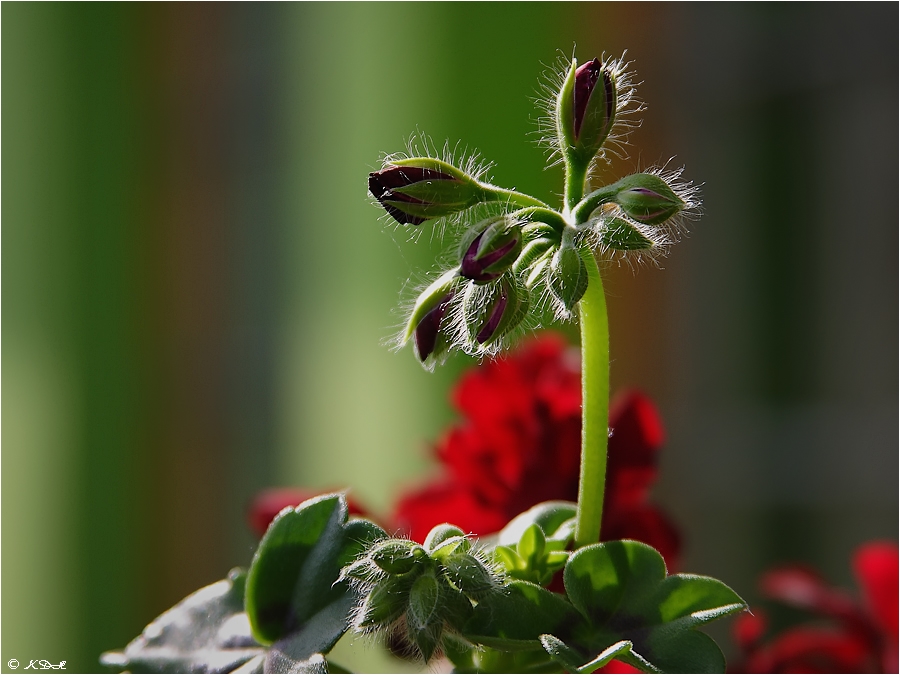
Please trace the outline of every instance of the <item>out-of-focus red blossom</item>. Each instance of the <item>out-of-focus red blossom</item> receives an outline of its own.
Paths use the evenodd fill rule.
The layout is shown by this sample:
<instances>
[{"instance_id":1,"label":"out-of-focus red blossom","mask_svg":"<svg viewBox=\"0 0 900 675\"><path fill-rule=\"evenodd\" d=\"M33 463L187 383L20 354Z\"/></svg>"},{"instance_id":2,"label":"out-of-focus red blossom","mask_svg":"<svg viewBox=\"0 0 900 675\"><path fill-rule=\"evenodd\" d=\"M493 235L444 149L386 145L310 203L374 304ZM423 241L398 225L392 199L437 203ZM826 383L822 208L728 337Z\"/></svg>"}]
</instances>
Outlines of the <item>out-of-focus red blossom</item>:
<instances>
[{"instance_id":1,"label":"out-of-focus red blossom","mask_svg":"<svg viewBox=\"0 0 900 675\"><path fill-rule=\"evenodd\" d=\"M396 507L393 524L412 538L421 542L433 526L448 521L471 533L482 536L500 530L512 517L545 500L577 500L581 434L581 380L578 354L556 335L543 334L508 354L466 372L455 389L451 399L465 420L450 429L436 445L436 455L444 470L434 481L403 496ZM610 415L613 434L610 440L605 506L601 530L604 540L631 538L647 543L660 550L670 567L676 567L680 538L668 519L647 500L657 472L657 454L663 441L663 429L654 405L639 392L628 392L614 400Z\"/></svg>"},{"instance_id":2,"label":"out-of-focus red blossom","mask_svg":"<svg viewBox=\"0 0 900 675\"><path fill-rule=\"evenodd\" d=\"M264 535L270 523L281 510L289 506L296 506L308 499L327 493L327 490L314 490L298 488L271 488L258 493L253 499L247 511L248 524L253 532L260 538ZM348 497L348 510L351 515L366 516L366 512L353 500Z\"/></svg>"},{"instance_id":3,"label":"out-of-focus red blossom","mask_svg":"<svg viewBox=\"0 0 900 675\"><path fill-rule=\"evenodd\" d=\"M769 571L760 579L760 590L764 596L829 620L829 625L811 625L791 628L765 642L764 637L768 621L760 610L740 616L734 625L734 636L743 655L742 661L731 668L733 672L758 673L862 673L875 672L896 673L898 669L898 580L900 565L897 545L885 542L871 542L860 547L854 554L853 568L862 592L861 602L842 590L829 587L815 571L802 566L786 566Z\"/></svg>"}]
</instances>

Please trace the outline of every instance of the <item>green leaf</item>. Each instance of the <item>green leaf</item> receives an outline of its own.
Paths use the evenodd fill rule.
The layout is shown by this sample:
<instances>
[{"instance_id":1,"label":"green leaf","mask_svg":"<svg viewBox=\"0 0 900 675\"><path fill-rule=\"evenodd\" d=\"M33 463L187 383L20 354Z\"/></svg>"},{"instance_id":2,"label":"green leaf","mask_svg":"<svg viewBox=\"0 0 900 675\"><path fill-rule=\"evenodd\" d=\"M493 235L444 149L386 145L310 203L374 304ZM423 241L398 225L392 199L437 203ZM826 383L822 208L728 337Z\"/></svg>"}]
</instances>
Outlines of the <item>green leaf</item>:
<instances>
[{"instance_id":1,"label":"green leaf","mask_svg":"<svg viewBox=\"0 0 900 675\"><path fill-rule=\"evenodd\" d=\"M528 527L533 524L538 525L547 539L552 539L561 526L576 515L577 506L574 502L560 501L548 501L537 505L517 516L504 527L499 534L499 545L515 547Z\"/></svg>"},{"instance_id":2,"label":"green leaf","mask_svg":"<svg viewBox=\"0 0 900 675\"><path fill-rule=\"evenodd\" d=\"M334 585L340 573L339 559L348 542L345 537L344 524L347 520L347 504L343 495L334 494L316 497L294 508L285 509L275 518L259 545L247 576L246 610L256 639L264 644L272 643L299 628L314 614L349 591L345 584Z\"/></svg>"},{"instance_id":3,"label":"green leaf","mask_svg":"<svg viewBox=\"0 0 900 675\"><path fill-rule=\"evenodd\" d=\"M580 621L578 614L569 602L562 596L530 582L514 580L496 592L481 599L473 611L472 617L463 628L463 635L472 642L507 651L540 648L539 636L546 633L561 634Z\"/></svg>"},{"instance_id":4,"label":"green leaf","mask_svg":"<svg viewBox=\"0 0 900 675\"><path fill-rule=\"evenodd\" d=\"M621 658L631 650L633 644L626 640L619 641L604 650L591 660L584 662L584 658L578 652L567 645L561 640L552 635L547 634L540 637L541 644L552 659L570 671L577 673L592 673L615 659Z\"/></svg>"},{"instance_id":5,"label":"green leaf","mask_svg":"<svg viewBox=\"0 0 900 675\"><path fill-rule=\"evenodd\" d=\"M746 609L746 603L722 582L708 577L684 574L666 576L665 564L659 553L647 545L632 541L615 541L584 547L571 556L564 572L564 581L570 601L590 622L590 628L570 635L565 644L588 653L602 652L618 641L627 640L633 644L630 651L617 657L646 672L724 672L724 657L713 640L693 629L710 621Z\"/></svg>"},{"instance_id":6,"label":"green leaf","mask_svg":"<svg viewBox=\"0 0 900 675\"><path fill-rule=\"evenodd\" d=\"M325 673L327 669L323 654L329 652L346 630L347 618L355 603L355 597L348 593L342 595L311 617L300 630L292 633L274 643L269 649L265 661L265 673Z\"/></svg>"},{"instance_id":7,"label":"green leaf","mask_svg":"<svg viewBox=\"0 0 900 675\"><path fill-rule=\"evenodd\" d=\"M105 666L136 672L153 673L186 673L190 672L227 673L261 659L265 649L253 639L244 609L245 571L236 569L229 574L227 579L198 590L161 615L121 652L107 652L100 657Z\"/></svg>"}]
</instances>

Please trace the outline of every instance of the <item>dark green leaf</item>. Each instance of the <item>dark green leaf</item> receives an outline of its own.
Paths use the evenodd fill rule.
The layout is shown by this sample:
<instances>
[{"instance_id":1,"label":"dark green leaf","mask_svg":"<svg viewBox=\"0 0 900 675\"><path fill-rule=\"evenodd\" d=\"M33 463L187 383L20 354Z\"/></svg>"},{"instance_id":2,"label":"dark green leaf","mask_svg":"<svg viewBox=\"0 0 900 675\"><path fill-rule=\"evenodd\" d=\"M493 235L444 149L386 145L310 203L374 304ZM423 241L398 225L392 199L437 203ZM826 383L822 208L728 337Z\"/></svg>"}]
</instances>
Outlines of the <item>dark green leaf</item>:
<instances>
[{"instance_id":1,"label":"dark green leaf","mask_svg":"<svg viewBox=\"0 0 900 675\"><path fill-rule=\"evenodd\" d=\"M259 545L248 573L246 608L255 637L264 644L276 641L303 625L311 616L347 592L345 584L333 585L340 573L339 558L346 545L344 525L347 519L347 506L344 496L336 494L318 497L307 501L295 508L282 511L274 520Z\"/></svg>"},{"instance_id":2,"label":"dark green leaf","mask_svg":"<svg viewBox=\"0 0 900 675\"><path fill-rule=\"evenodd\" d=\"M270 647L266 656L264 673L312 673L327 672L324 659L322 655L330 651L347 629L348 617L355 603L355 597L348 593L340 596L309 619L301 629L279 640Z\"/></svg>"},{"instance_id":3,"label":"dark green leaf","mask_svg":"<svg viewBox=\"0 0 900 675\"><path fill-rule=\"evenodd\" d=\"M472 617L463 628L463 635L470 641L502 650L533 649L540 646L539 636L546 633L561 634L579 621L578 614L569 602L562 596L529 582L514 580L494 593L482 598L474 609Z\"/></svg>"},{"instance_id":4,"label":"dark green leaf","mask_svg":"<svg viewBox=\"0 0 900 675\"><path fill-rule=\"evenodd\" d=\"M196 591L156 619L121 652L108 652L100 658L104 665L133 672L156 673L227 673L252 662L265 651L251 636L250 626L244 611L244 594L246 573L241 570L233 570L226 579Z\"/></svg>"},{"instance_id":5,"label":"dark green leaf","mask_svg":"<svg viewBox=\"0 0 900 675\"><path fill-rule=\"evenodd\" d=\"M598 653L611 647L615 641L627 640L633 643L631 650L616 657L647 672L724 672L725 663L720 650L709 637L692 629L713 620L745 609L746 605L740 597L724 584L712 578L694 575L675 575L667 577L664 561L657 551L644 544L632 541L616 541L584 547L572 555L565 569L564 582L571 602L591 623L590 629L581 631L567 639L566 645L590 653Z\"/></svg>"}]
</instances>

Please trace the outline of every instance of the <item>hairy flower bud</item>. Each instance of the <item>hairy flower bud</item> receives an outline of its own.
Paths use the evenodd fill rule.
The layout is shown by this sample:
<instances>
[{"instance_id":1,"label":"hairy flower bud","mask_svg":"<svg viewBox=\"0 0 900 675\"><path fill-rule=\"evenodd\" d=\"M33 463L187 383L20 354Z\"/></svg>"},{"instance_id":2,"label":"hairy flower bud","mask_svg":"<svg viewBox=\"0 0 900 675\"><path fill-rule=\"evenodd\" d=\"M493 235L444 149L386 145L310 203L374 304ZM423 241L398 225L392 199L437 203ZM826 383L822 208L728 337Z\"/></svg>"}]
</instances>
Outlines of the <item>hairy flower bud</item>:
<instances>
[{"instance_id":1,"label":"hairy flower bud","mask_svg":"<svg viewBox=\"0 0 900 675\"><path fill-rule=\"evenodd\" d=\"M418 562L427 558L427 554L421 546L412 541L400 539L394 539L379 544L371 550L369 556L376 565L389 574L400 575L410 572Z\"/></svg>"},{"instance_id":2,"label":"hairy flower bud","mask_svg":"<svg viewBox=\"0 0 900 675\"><path fill-rule=\"evenodd\" d=\"M428 552L432 553L446 541L452 538L464 537L464 533L459 527L446 523L442 523L433 527L425 538L424 545Z\"/></svg>"},{"instance_id":3,"label":"hairy flower bud","mask_svg":"<svg viewBox=\"0 0 900 675\"><path fill-rule=\"evenodd\" d=\"M472 284L467 289L463 301L464 315L470 339L481 346L499 339L508 333L520 323L528 311L529 301L528 289L514 276L507 274L487 286L481 287Z\"/></svg>"},{"instance_id":4,"label":"hairy flower bud","mask_svg":"<svg viewBox=\"0 0 900 675\"><path fill-rule=\"evenodd\" d=\"M365 596L355 615L354 625L357 630L368 630L389 627L403 615L407 608L409 594L412 584L409 580L402 577L387 577L377 582Z\"/></svg>"},{"instance_id":5,"label":"hairy flower bud","mask_svg":"<svg viewBox=\"0 0 900 675\"><path fill-rule=\"evenodd\" d=\"M462 592L474 600L478 600L498 588L497 578L477 556L467 553L450 555L443 563L446 574L450 581Z\"/></svg>"},{"instance_id":6,"label":"hairy flower bud","mask_svg":"<svg viewBox=\"0 0 900 675\"><path fill-rule=\"evenodd\" d=\"M522 231L520 225L513 219L506 216L501 216L480 222L462 239L460 255L461 259L460 275L464 277L480 283L492 281L500 277L516 260L522 250Z\"/></svg>"},{"instance_id":7,"label":"hairy flower bud","mask_svg":"<svg viewBox=\"0 0 900 675\"><path fill-rule=\"evenodd\" d=\"M571 312L577 303L582 298L588 287L588 275L586 266L579 253L573 244L564 240L561 246L554 254L550 262L548 273L548 285L552 294L568 312Z\"/></svg>"},{"instance_id":8,"label":"hairy flower bud","mask_svg":"<svg viewBox=\"0 0 900 675\"><path fill-rule=\"evenodd\" d=\"M369 174L368 185L370 193L395 220L402 224L418 225L430 219L448 215L464 210L486 199L488 194L475 178L443 161L425 157L390 161L385 168Z\"/></svg>"},{"instance_id":9,"label":"hairy flower bud","mask_svg":"<svg viewBox=\"0 0 900 675\"><path fill-rule=\"evenodd\" d=\"M628 175L614 185L619 188L614 199L629 218L641 223L651 225L661 224L686 207L685 202L679 198L667 183L657 175L644 173Z\"/></svg>"},{"instance_id":10,"label":"hairy flower bud","mask_svg":"<svg viewBox=\"0 0 900 675\"><path fill-rule=\"evenodd\" d=\"M609 68L596 59L579 66L574 59L558 96L556 110L558 134L563 150L576 154L582 162L589 162L600 149L611 131L614 122L617 102L615 81Z\"/></svg>"},{"instance_id":11,"label":"hairy flower bud","mask_svg":"<svg viewBox=\"0 0 900 675\"><path fill-rule=\"evenodd\" d=\"M445 313L456 292L456 288L459 282L458 268L446 272L421 293L418 298L399 343L404 344L413 338L415 352L419 360L424 363L429 358L435 359L447 350L449 346L443 331Z\"/></svg>"},{"instance_id":12,"label":"hairy flower bud","mask_svg":"<svg viewBox=\"0 0 900 675\"><path fill-rule=\"evenodd\" d=\"M446 582L431 573L426 573L416 579L410 590L408 608L406 614L406 620L409 636L419 649L425 661L429 660L439 645L441 635L443 631L443 623L442 600L453 591L446 587Z\"/></svg>"}]
</instances>

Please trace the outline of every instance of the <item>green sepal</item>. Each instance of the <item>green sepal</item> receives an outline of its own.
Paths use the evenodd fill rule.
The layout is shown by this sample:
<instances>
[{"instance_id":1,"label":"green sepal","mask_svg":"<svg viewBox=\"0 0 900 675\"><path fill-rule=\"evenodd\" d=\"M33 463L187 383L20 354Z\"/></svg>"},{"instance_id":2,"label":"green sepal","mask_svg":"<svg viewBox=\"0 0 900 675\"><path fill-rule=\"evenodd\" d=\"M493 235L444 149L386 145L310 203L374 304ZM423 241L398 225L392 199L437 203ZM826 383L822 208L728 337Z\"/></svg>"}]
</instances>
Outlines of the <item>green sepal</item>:
<instances>
[{"instance_id":1,"label":"green sepal","mask_svg":"<svg viewBox=\"0 0 900 675\"><path fill-rule=\"evenodd\" d=\"M587 268L584 261L573 243L565 237L561 245L554 254L549 264L548 277L548 285L553 295L567 311L571 312L584 295L587 290L589 280Z\"/></svg>"},{"instance_id":2,"label":"green sepal","mask_svg":"<svg viewBox=\"0 0 900 675\"><path fill-rule=\"evenodd\" d=\"M407 322L402 339L401 344L405 345L414 334L417 326L427 314L447 299L448 294L452 292L461 281L458 275L459 268L457 267L446 272L433 282L418 296L412 312Z\"/></svg>"},{"instance_id":3,"label":"green sepal","mask_svg":"<svg viewBox=\"0 0 900 675\"><path fill-rule=\"evenodd\" d=\"M464 636L472 642L505 651L529 650L541 647L539 638L543 633L567 634L580 619L577 611L565 598L538 585L526 581L512 580L498 591L483 598L474 609L472 617L462 631Z\"/></svg>"},{"instance_id":4,"label":"green sepal","mask_svg":"<svg viewBox=\"0 0 900 675\"><path fill-rule=\"evenodd\" d=\"M508 273L493 282L483 285L472 283L467 285L463 299L463 311L469 339L472 344L489 345L497 342L520 324L527 314L530 304L529 290L518 277ZM487 329L495 311L500 311L499 306L505 296L506 304L498 323L492 330Z\"/></svg>"},{"instance_id":5,"label":"green sepal","mask_svg":"<svg viewBox=\"0 0 900 675\"><path fill-rule=\"evenodd\" d=\"M521 275L539 259L543 256L547 254L559 243L558 239L544 237L540 237L529 242L524 246L522 251L512 268L514 274Z\"/></svg>"},{"instance_id":6,"label":"green sepal","mask_svg":"<svg viewBox=\"0 0 900 675\"><path fill-rule=\"evenodd\" d=\"M656 248L659 244L624 218L615 217L601 220L603 224L599 231L602 245L612 250L625 251L650 250Z\"/></svg>"},{"instance_id":7,"label":"green sepal","mask_svg":"<svg viewBox=\"0 0 900 675\"><path fill-rule=\"evenodd\" d=\"M574 126L574 98L575 75L578 64L574 58L557 96L555 110L556 130L560 148L566 153L574 147L576 142Z\"/></svg>"},{"instance_id":8,"label":"green sepal","mask_svg":"<svg viewBox=\"0 0 900 675\"><path fill-rule=\"evenodd\" d=\"M452 177L462 182L477 182L474 177L458 168L440 159L429 157L410 157L412 158L393 159L388 162L388 166L409 166L436 171Z\"/></svg>"},{"instance_id":9,"label":"green sepal","mask_svg":"<svg viewBox=\"0 0 900 675\"><path fill-rule=\"evenodd\" d=\"M630 218L646 225L658 225L664 222L685 208L686 204L671 188L662 178L655 174L637 173L625 177L615 183L616 193L615 201Z\"/></svg>"}]
</instances>

